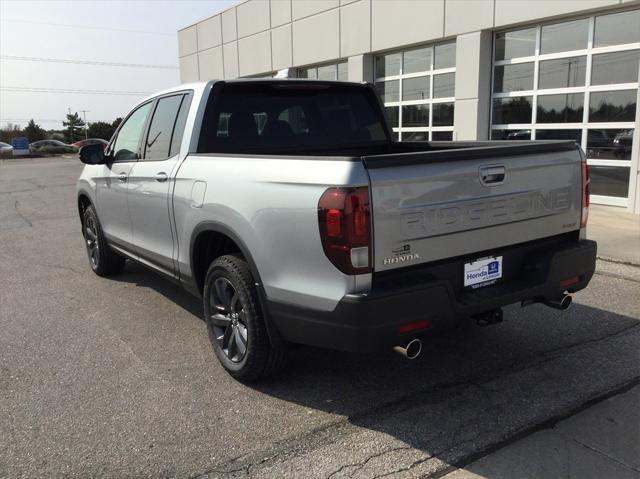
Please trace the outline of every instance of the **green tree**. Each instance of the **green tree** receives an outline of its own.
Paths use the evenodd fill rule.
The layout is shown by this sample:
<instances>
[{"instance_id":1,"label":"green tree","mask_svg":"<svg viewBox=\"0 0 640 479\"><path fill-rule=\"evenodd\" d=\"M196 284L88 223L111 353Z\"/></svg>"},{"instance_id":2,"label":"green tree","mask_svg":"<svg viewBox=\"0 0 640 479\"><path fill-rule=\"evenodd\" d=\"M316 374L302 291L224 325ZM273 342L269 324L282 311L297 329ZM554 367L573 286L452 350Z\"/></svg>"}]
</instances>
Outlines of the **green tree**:
<instances>
[{"instance_id":1,"label":"green tree","mask_svg":"<svg viewBox=\"0 0 640 479\"><path fill-rule=\"evenodd\" d=\"M77 112L73 113L68 113L66 116L67 120L63 121L63 125L66 129L66 140L68 143L72 143L81 139L83 135L81 133L85 125L84 121L80 118Z\"/></svg>"},{"instance_id":2,"label":"green tree","mask_svg":"<svg viewBox=\"0 0 640 479\"><path fill-rule=\"evenodd\" d=\"M101 121L95 122L90 122L88 126L88 138L100 138L108 141L112 136L115 130L115 128L112 123L105 122Z\"/></svg>"},{"instance_id":3,"label":"green tree","mask_svg":"<svg viewBox=\"0 0 640 479\"><path fill-rule=\"evenodd\" d=\"M42 140L46 138L46 131L32 119L31 119L28 124L23 131L24 136L28 139L30 143L37 141Z\"/></svg>"}]
</instances>

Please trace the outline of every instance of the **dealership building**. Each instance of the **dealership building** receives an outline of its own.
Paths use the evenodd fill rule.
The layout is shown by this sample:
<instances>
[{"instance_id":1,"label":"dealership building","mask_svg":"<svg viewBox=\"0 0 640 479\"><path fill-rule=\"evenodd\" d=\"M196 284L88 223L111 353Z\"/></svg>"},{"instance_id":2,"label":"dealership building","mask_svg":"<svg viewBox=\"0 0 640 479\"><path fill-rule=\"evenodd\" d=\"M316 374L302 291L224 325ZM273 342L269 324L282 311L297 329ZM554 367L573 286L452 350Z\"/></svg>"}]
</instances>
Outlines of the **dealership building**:
<instances>
[{"instance_id":1,"label":"dealership building","mask_svg":"<svg viewBox=\"0 0 640 479\"><path fill-rule=\"evenodd\" d=\"M248 0L178 31L181 81L274 76L280 71L290 77L371 82L376 84L397 140L574 139L583 147L590 165L592 202L621 207L640 215L640 91L640 1L610 0Z\"/></svg>"}]
</instances>

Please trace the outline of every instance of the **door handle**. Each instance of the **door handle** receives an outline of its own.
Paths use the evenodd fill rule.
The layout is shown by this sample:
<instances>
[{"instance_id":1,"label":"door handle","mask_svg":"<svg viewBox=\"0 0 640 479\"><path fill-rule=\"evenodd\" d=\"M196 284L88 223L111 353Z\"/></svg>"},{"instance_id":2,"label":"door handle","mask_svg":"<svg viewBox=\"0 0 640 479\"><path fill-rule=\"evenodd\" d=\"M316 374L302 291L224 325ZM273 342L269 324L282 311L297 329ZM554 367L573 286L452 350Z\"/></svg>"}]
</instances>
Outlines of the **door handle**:
<instances>
[{"instance_id":1,"label":"door handle","mask_svg":"<svg viewBox=\"0 0 640 479\"><path fill-rule=\"evenodd\" d=\"M119 181L124 182L128 181L127 180L127 175L123 172L124 173L120 173L118 176Z\"/></svg>"},{"instance_id":2,"label":"door handle","mask_svg":"<svg viewBox=\"0 0 640 479\"><path fill-rule=\"evenodd\" d=\"M156 181L161 182L163 182L167 180L168 178L167 174L163 172L160 172L155 175L155 177Z\"/></svg>"},{"instance_id":3,"label":"door handle","mask_svg":"<svg viewBox=\"0 0 640 479\"><path fill-rule=\"evenodd\" d=\"M505 167L503 166L493 166L489 167L480 167L480 179L483 184L488 185L496 185L501 184L504 182L506 174Z\"/></svg>"}]
</instances>

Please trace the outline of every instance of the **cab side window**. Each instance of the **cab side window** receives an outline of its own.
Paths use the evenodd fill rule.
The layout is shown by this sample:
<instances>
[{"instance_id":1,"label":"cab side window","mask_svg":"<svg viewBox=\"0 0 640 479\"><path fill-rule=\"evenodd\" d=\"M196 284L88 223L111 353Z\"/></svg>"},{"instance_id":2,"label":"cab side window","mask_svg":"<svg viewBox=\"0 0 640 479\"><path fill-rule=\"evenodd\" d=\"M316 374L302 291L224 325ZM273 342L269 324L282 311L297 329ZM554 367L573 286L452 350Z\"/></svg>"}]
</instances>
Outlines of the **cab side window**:
<instances>
[{"instance_id":1,"label":"cab side window","mask_svg":"<svg viewBox=\"0 0 640 479\"><path fill-rule=\"evenodd\" d=\"M156 160L162 160L170 158L172 149L172 138L175 137L175 143L179 144L178 133L182 136L182 132L175 131L178 118L181 106L187 97L183 94L179 94L162 98L158 100L150 125L148 134L145 143L145 151L144 158L151 161Z\"/></svg>"},{"instance_id":2,"label":"cab side window","mask_svg":"<svg viewBox=\"0 0 640 479\"><path fill-rule=\"evenodd\" d=\"M152 101L143 105L136 110L127 118L122 126L119 130L113 147L114 157L114 161L135 161L140 158L140 140L142 136L147 117L150 111Z\"/></svg>"}]
</instances>

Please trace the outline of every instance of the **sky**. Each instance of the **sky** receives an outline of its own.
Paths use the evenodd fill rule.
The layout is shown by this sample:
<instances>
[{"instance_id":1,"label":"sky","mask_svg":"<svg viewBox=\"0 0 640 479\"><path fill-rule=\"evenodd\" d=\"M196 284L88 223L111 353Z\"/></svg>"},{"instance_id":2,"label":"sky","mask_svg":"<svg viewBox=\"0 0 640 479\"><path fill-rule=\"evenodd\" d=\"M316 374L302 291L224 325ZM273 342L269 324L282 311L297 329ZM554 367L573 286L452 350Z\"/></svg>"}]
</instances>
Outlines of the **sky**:
<instances>
[{"instance_id":1,"label":"sky","mask_svg":"<svg viewBox=\"0 0 640 479\"><path fill-rule=\"evenodd\" d=\"M179 84L177 31L229 7L234 0L0 0L0 125L5 128L7 121L24 126L31 117L45 129L60 129L69 108L83 116L82 110L89 110L85 113L87 121L111 121L126 114L138 101L153 92ZM116 66L112 63L138 65L134 66ZM93 64L85 62L111 63L111 65ZM94 93L78 92L91 89Z\"/></svg>"}]
</instances>

